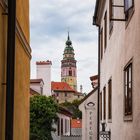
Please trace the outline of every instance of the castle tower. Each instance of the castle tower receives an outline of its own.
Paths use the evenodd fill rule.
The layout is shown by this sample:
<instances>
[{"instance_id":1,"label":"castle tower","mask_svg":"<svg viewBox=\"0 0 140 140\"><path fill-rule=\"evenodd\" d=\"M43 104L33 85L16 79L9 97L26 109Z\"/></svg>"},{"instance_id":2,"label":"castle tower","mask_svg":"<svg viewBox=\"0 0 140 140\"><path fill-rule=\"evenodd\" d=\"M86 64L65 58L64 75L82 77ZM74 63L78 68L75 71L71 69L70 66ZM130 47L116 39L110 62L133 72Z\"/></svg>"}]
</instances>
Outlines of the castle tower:
<instances>
[{"instance_id":1,"label":"castle tower","mask_svg":"<svg viewBox=\"0 0 140 140\"><path fill-rule=\"evenodd\" d=\"M64 50L63 59L61 62L61 81L64 82L68 83L73 89L77 90L77 71L76 64L77 60L76 62L74 55L76 54L74 54L74 50L72 46L72 41L70 39L69 34L68 32L68 37L66 43L65 42L66 46Z\"/></svg>"},{"instance_id":2,"label":"castle tower","mask_svg":"<svg viewBox=\"0 0 140 140\"><path fill-rule=\"evenodd\" d=\"M43 89L43 95L50 96L51 96L51 68L52 62L48 60L46 61L40 61L36 62L36 64L37 70L36 68L37 72L36 71L37 75L37 78L40 79L40 78L43 79L44 84Z\"/></svg>"}]
</instances>

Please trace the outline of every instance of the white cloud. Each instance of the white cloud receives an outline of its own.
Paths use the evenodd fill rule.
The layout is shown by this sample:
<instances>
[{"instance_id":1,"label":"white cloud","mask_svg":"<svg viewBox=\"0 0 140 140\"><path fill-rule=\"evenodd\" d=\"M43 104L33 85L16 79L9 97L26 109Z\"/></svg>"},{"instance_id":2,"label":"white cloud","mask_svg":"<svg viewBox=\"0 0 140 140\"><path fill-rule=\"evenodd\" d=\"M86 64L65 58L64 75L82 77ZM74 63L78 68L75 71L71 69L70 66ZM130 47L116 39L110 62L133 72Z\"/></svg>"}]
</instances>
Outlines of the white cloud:
<instances>
[{"instance_id":1,"label":"white cloud","mask_svg":"<svg viewBox=\"0 0 140 140\"><path fill-rule=\"evenodd\" d=\"M90 1L84 0L77 0L73 1L69 0L52 0L48 1L44 0L31 0L30 3L31 8L30 12L31 22L31 40L32 54L31 73L31 77L35 78L36 72L35 74L36 69L35 62L42 60L51 60L53 64L52 67L52 81L59 81L60 79L61 64L61 60L63 56L63 51L65 46L65 42L67 38L67 28L70 27L70 36L73 43L73 46L75 50L75 56L77 60L78 78L78 85L83 85L84 92L88 92L91 90L91 86L90 82L89 77L97 73L97 29L92 26L92 18L95 4L95 0Z\"/></svg>"}]
</instances>

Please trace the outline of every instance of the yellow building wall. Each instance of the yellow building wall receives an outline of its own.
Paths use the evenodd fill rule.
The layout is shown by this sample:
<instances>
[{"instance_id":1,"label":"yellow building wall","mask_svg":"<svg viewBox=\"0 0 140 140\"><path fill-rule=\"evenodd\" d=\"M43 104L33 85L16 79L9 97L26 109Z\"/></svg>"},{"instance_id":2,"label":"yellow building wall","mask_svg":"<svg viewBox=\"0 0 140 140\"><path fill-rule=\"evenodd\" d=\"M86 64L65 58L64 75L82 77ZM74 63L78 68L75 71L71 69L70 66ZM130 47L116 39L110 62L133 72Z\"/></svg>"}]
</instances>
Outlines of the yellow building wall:
<instances>
[{"instance_id":1,"label":"yellow building wall","mask_svg":"<svg viewBox=\"0 0 140 140\"><path fill-rule=\"evenodd\" d=\"M30 61L26 53L22 47L20 42L19 41L17 37L16 38L16 45L17 43L16 50L16 57L15 78L15 102L14 107L15 105L14 120L14 140L28 140L29 138L29 86L30 80L29 82L30 76Z\"/></svg>"},{"instance_id":2,"label":"yellow building wall","mask_svg":"<svg viewBox=\"0 0 140 140\"><path fill-rule=\"evenodd\" d=\"M29 0L17 0L17 10L16 11L17 19L20 23L20 25L25 36L28 42L29 42L30 38L29 27Z\"/></svg>"},{"instance_id":3,"label":"yellow building wall","mask_svg":"<svg viewBox=\"0 0 140 140\"><path fill-rule=\"evenodd\" d=\"M30 71L30 64L31 54L30 56L31 50L29 44L30 39L29 26L29 1L27 0L17 0L17 10L16 14L17 18L16 33L16 42L15 63L15 83L14 112L14 140L29 140L29 97ZM6 50L7 46L6 41L7 43L7 16L1 14L5 12L4 8L6 8L2 2L2 0L0 0L0 65L1 63L0 70L0 140L5 140L5 110L6 98L5 100L6 92L6 85L2 85L2 83L6 83L6 56L7 52Z\"/></svg>"},{"instance_id":4,"label":"yellow building wall","mask_svg":"<svg viewBox=\"0 0 140 140\"><path fill-rule=\"evenodd\" d=\"M6 80L6 50L7 52L6 48L6 44L7 30L7 26L5 26L7 23L7 16L2 15L3 12L4 14L4 10L3 5L1 1L1 0L0 1L0 66L1 64L0 69L0 140L4 140L5 134L5 104L6 92L5 88L6 90L6 84L5 86Z\"/></svg>"},{"instance_id":5,"label":"yellow building wall","mask_svg":"<svg viewBox=\"0 0 140 140\"><path fill-rule=\"evenodd\" d=\"M77 78L76 77L68 76L66 77L62 77L62 82L65 82L69 84L71 88L75 89L76 88L77 90L77 87L74 86L77 86L77 79L76 81Z\"/></svg>"}]
</instances>

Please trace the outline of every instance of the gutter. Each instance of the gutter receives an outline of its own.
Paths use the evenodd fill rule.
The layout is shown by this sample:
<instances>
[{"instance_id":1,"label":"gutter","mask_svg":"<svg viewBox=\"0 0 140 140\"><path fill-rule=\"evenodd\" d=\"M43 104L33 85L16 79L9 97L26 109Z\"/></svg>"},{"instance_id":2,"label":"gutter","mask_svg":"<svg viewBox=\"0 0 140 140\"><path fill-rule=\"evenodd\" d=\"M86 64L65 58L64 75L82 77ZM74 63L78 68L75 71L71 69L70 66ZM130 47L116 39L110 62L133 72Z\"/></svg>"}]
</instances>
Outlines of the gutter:
<instances>
[{"instance_id":1,"label":"gutter","mask_svg":"<svg viewBox=\"0 0 140 140\"><path fill-rule=\"evenodd\" d=\"M97 124L98 122L97 127L97 140L101 139L100 138L100 133L99 135L100 131L100 26L98 26L98 97L97 101L98 99L98 104L97 117Z\"/></svg>"},{"instance_id":2,"label":"gutter","mask_svg":"<svg viewBox=\"0 0 140 140\"><path fill-rule=\"evenodd\" d=\"M5 129L5 140L13 140L14 124L14 88L15 84L14 86L15 79L14 81L15 75L15 38L16 20L16 0L8 0L8 24L7 41L7 64L6 81L6 112Z\"/></svg>"}]
</instances>

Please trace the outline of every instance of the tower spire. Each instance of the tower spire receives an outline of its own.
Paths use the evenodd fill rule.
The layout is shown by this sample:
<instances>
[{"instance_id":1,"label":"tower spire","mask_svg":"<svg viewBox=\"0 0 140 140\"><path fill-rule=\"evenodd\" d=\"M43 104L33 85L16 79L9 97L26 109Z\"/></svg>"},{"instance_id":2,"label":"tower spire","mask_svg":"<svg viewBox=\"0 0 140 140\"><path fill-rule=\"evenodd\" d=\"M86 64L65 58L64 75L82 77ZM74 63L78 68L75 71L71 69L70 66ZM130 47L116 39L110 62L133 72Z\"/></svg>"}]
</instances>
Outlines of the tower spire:
<instances>
[{"instance_id":1,"label":"tower spire","mask_svg":"<svg viewBox=\"0 0 140 140\"><path fill-rule=\"evenodd\" d=\"M72 44L72 43L70 39L69 31L69 27L68 29L68 35L67 39L66 44L67 45L73 47L71 46Z\"/></svg>"},{"instance_id":2,"label":"tower spire","mask_svg":"<svg viewBox=\"0 0 140 140\"><path fill-rule=\"evenodd\" d=\"M69 26L68 29L68 36L67 40L70 40L70 35L69 34L70 30L69 32Z\"/></svg>"},{"instance_id":3,"label":"tower spire","mask_svg":"<svg viewBox=\"0 0 140 140\"><path fill-rule=\"evenodd\" d=\"M69 33L69 29L68 32L68 40L70 40Z\"/></svg>"}]
</instances>

